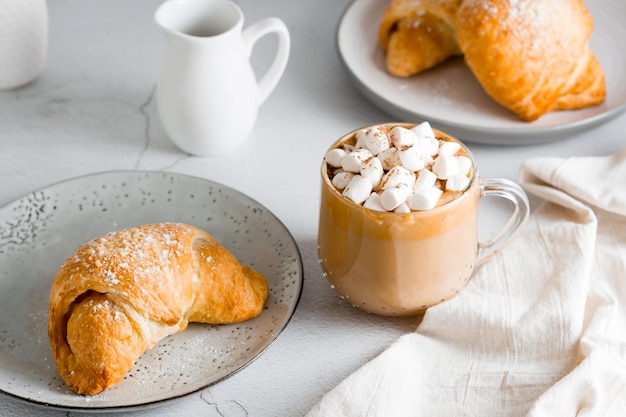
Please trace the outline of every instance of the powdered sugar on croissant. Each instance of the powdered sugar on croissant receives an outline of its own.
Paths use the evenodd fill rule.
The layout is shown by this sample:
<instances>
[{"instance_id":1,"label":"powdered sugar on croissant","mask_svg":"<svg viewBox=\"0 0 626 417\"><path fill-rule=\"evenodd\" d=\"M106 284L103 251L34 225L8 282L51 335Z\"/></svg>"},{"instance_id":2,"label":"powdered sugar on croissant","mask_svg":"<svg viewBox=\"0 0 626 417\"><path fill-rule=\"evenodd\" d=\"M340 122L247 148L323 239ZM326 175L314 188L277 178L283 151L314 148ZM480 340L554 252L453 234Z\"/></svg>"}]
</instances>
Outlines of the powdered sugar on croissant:
<instances>
[{"instance_id":1,"label":"powdered sugar on croissant","mask_svg":"<svg viewBox=\"0 0 626 417\"><path fill-rule=\"evenodd\" d=\"M606 96L605 78L601 67L589 44L593 28L592 16L581 0L391 0L383 15L379 29L379 40L386 57L386 65L389 73L398 76L413 75L435 66L453 56L462 54L471 70L488 95L526 121L532 121L553 110L578 109L602 103Z\"/></svg>"},{"instance_id":2,"label":"powdered sugar on croissant","mask_svg":"<svg viewBox=\"0 0 626 417\"><path fill-rule=\"evenodd\" d=\"M207 233L192 226L176 223L164 223L141 226L117 231L95 239L77 249L59 270L51 288L48 332L58 372L70 388L79 394L96 394L119 382L132 367L141 354L167 336L185 329L189 322L220 324L244 321L261 314L268 292L267 282L261 274L240 264L234 256Z\"/></svg>"},{"instance_id":3,"label":"powdered sugar on croissant","mask_svg":"<svg viewBox=\"0 0 626 417\"><path fill-rule=\"evenodd\" d=\"M589 45L593 27L592 17L581 0L464 0L458 12L457 19L459 43L468 65L485 90L494 100L513 111L523 120L532 121L553 110L577 109L601 103L605 98L605 81L601 67Z\"/></svg>"}]
</instances>

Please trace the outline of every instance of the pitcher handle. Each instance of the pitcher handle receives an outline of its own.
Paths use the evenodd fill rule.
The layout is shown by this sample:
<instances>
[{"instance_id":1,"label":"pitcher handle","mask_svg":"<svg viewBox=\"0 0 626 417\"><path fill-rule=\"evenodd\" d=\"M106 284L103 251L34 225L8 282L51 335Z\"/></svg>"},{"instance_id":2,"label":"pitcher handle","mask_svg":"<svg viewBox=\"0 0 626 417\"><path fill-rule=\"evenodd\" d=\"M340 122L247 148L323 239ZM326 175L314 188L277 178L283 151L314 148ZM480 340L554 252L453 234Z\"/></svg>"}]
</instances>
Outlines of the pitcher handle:
<instances>
[{"instance_id":1,"label":"pitcher handle","mask_svg":"<svg viewBox=\"0 0 626 417\"><path fill-rule=\"evenodd\" d=\"M490 195L506 198L514 204L514 210L509 220L502 230L486 242L479 242L479 248L476 266L480 265L492 257L508 244L511 239L518 233L528 220L530 211L529 202L526 194L519 185L511 181L504 179L482 179L481 190L481 198Z\"/></svg>"},{"instance_id":2,"label":"pitcher handle","mask_svg":"<svg viewBox=\"0 0 626 417\"><path fill-rule=\"evenodd\" d=\"M273 62L263 77L258 83L258 88L259 106L265 101L280 79L286 67L290 51L290 36L287 28L283 21L274 17L270 17L257 22L251 25L243 31L242 35L244 44L247 48L248 57L249 57L256 42L263 36L275 32L278 36L278 47L276 55Z\"/></svg>"}]
</instances>

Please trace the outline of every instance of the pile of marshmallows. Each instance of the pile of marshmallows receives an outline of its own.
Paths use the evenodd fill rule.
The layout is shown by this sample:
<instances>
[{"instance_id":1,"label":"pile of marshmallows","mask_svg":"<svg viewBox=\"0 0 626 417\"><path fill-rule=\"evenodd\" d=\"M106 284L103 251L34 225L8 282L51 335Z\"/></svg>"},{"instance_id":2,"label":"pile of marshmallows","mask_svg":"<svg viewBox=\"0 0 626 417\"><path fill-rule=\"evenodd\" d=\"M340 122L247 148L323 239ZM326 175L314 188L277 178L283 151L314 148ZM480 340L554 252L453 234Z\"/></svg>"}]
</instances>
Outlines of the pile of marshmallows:
<instances>
[{"instance_id":1,"label":"pile of marshmallows","mask_svg":"<svg viewBox=\"0 0 626 417\"><path fill-rule=\"evenodd\" d=\"M437 139L429 123L425 121L411 129L395 126L387 133L385 126L379 125L360 130L356 134L356 145L344 144L342 148L330 149L325 156L325 160L330 169L332 183L346 197L358 204L373 210L404 213L435 208L445 190L459 192L467 189L473 162L466 156L457 154L461 148L459 143Z\"/></svg>"}]
</instances>

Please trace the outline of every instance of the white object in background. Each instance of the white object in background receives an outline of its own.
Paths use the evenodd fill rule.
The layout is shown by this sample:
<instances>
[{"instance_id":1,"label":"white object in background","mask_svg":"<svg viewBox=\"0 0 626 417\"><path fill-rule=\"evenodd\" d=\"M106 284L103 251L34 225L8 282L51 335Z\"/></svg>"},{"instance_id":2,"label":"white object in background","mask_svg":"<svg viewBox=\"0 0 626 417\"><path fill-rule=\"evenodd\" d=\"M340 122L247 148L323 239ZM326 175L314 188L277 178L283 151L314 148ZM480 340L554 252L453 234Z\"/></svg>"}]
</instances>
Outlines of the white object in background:
<instances>
[{"instance_id":1,"label":"white object in background","mask_svg":"<svg viewBox=\"0 0 626 417\"><path fill-rule=\"evenodd\" d=\"M157 100L159 113L164 129L172 141L181 149L192 154L202 156L222 154L238 148L249 136L256 120L258 109L275 87L283 73L289 56L290 42L289 32L283 21L272 17L261 20L243 30L244 15L238 5L226 0L168 0L159 7L155 14L155 21L165 34L167 41L166 50L157 87ZM278 48L273 63L258 84L249 60L252 49L258 39L269 33L278 34Z\"/></svg>"},{"instance_id":2,"label":"white object in background","mask_svg":"<svg viewBox=\"0 0 626 417\"><path fill-rule=\"evenodd\" d=\"M48 40L48 19L47 4L45 0L0 0L0 90L16 88L25 85L38 77L43 69L46 60Z\"/></svg>"}]
</instances>

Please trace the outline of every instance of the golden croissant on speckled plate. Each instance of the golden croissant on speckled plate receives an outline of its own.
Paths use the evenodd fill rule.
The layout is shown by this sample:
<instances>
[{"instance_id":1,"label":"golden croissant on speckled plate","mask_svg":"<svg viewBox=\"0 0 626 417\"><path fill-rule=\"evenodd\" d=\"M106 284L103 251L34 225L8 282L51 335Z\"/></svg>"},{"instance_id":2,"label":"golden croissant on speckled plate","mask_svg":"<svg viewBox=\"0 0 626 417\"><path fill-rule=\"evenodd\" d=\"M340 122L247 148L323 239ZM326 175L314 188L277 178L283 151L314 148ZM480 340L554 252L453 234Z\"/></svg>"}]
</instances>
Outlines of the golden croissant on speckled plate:
<instances>
[{"instance_id":1,"label":"golden croissant on speckled plate","mask_svg":"<svg viewBox=\"0 0 626 417\"><path fill-rule=\"evenodd\" d=\"M386 54L387 71L396 76L410 76L431 68L453 56L462 54L470 69L489 96L525 121L532 121L551 111L579 109L602 103L606 96L605 78L601 66L589 45L593 27L592 16L581 0L392 0L385 11L379 29L379 41Z\"/></svg>"},{"instance_id":2,"label":"golden croissant on speckled plate","mask_svg":"<svg viewBox=\"0 0 626 417\"><path fill-rule=\"evenodd\" d=\"M145 350L149 349L165 337L185 329L189 322L217 324L237 323L254 317L261 313L268 294L268 283L262 274L240 264L234 256L206 232L190 225L175 223L162 223L135 227L118 231L96 238L80 247L66 261L58 272L51 288L49 312L48 331L53 354L59 374L71 389L80 394L96 394L119 382L133 366Z\"/></svg>"}]
</instances>

